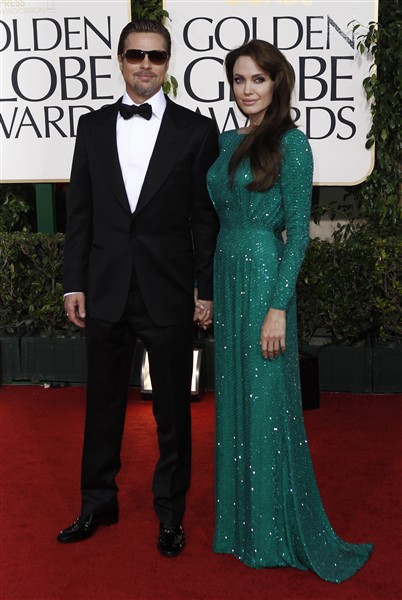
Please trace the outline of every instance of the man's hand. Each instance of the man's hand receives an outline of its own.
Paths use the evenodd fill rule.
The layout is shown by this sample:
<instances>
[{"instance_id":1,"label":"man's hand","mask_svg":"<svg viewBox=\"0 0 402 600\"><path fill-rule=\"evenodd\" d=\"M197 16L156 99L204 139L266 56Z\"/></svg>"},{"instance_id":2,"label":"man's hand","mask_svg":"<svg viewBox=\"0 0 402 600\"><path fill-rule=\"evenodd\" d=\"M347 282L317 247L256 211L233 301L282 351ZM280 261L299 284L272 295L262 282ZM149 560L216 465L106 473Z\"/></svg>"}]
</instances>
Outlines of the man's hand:
<instances>
[{"instance_id":1,"label":"man's hand","mask_svg":"<svg viewBox=\"0 0 402 600\"><path fill-rule=\"evenodd\" d=\"M64 299L64 306L68 320L80 328L85 328L85 294L81 292L75 293L66 295Z\"/></svg>"},{"instance_id":2,"label":"man's hand","mask_svg":"<svg viewBox=\"0 0 402 600\"><path fill-rule=\"evenodd\" d=\"M213 300L202 300L198 299L198 291L199 290L195 289L194 297L195 307L193 321L197 323L201 327L205 330L212 325L213 320Z\"/></svg>"}]
</instances>

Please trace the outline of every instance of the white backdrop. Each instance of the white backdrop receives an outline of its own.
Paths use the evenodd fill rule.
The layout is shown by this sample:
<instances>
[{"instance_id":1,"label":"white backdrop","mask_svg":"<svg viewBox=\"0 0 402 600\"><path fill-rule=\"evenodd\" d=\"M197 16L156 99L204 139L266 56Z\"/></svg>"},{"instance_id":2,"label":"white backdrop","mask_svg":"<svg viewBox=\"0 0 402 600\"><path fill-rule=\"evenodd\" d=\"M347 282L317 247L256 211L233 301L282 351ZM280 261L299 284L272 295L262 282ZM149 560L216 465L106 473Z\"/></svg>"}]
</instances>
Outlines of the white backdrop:
<instances>
[{"instance_id":1,"label":"white backdrop","mask_svg":"<svg viewBox=\"0 0 402 600\"><path fill-rule=\"evenodd\" d=\"M116 56L118 38L122 29L130 19L130 0L97 1L93 0L0 0L0 49L1 71L0 101L1 181L56 181L69 179L77 122L81 114L111 103L121 95L124 87Z\"/></svg>"},{"instance_id":2,"label":"white backdrop","mask_svg":"<svg viewBox=\"0 0 402 600\"><path fill-rule=\"evenodd\" d=\"M353 184L365 179L373 165L373 151L365 150L364 145L370 125L370 111L364 96L362 81L368 72L369 62L356 51L356 43L348 23L355 18L364 24L377 19L377 0L165 0L164 4L170 15L173 50L170 71L179 81L178 102L216 119L221 131L243 125L243 117L234 107L224 75L223 60L229 50L254 37L266 39L276 44L286 55L295 69L297 81L293 105L298 124L310 137L315 159L315 182L324 185ZM81 114L117 100L124 89L116 57L116 46L121 29L130 19L130 0L99 1L95 0L0 0L0 52L1 68L0 107L1 181L61 181L69 179L77 122Z\"/></svg>"},{"instance_id":3,"label":"white backdrop","mask_svg":"<svg viewBox=\"0 0 402 600\"><path fill-rule=\"evenodd\" d=\"M216 119L221 131L242 126L245 120L229 97L229 88L224 75L223 60L229 50L255 38L266 39L283 51L295 70L296 82L293 106L298 125L308 136L313 149L315 164L314 182L323 185L350 185L364 180L371 171L374 160L373 150L365 150L366 135L370 127L370 110L365 98L362 82L368 73L370 62L356 50L356 40L348 23L355 19L365 25L377 18L377 0L165 0L164 5L171 19L169 25L173 41L173 55L169 70L179 81L178 102Z\"/></svg>"}]
</instances>

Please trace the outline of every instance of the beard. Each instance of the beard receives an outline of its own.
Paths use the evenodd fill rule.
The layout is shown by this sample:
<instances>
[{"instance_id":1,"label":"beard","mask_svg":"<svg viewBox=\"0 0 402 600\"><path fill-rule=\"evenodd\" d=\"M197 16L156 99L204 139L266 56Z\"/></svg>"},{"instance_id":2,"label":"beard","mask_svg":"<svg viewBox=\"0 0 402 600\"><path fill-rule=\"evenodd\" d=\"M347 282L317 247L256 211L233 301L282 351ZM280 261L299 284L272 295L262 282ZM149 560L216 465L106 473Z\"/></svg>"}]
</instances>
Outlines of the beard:
<instances>
[{"instance_id":1,"label":"beard","mask_svg":"<svg viewBox=\"0 0 402 600\"><path fill-rule=\"evenodd\" d=\"M160 88L160 83L155 79L148 83L136 82L131 86L136 95L140 97L148 98L154 95Z\"/></svg>"}]
</instances>

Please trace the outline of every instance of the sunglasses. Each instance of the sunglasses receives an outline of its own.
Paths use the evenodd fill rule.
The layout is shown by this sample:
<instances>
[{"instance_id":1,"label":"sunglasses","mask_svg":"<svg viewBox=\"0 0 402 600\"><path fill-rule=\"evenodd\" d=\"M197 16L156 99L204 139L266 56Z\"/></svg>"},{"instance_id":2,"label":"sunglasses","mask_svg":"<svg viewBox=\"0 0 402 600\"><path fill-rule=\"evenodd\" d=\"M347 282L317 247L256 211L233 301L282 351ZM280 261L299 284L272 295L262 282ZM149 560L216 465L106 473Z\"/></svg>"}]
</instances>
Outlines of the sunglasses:
<instances>
[{"instance_id":1,"label":"sunglasses","mask_svg":"<svg viewBox=\"0 0 402 600\"><path fill-rule=\"evenodd\" d=\"M161 65L165 63L168 58L168 54L166 51L154 50L146 51L138 49L129 49L122 53L121 57L126 59L128 63L133 64L137 64L141 63L144 59L147 54L150 62L156 65Z\"/></svg>"}]
</instances>

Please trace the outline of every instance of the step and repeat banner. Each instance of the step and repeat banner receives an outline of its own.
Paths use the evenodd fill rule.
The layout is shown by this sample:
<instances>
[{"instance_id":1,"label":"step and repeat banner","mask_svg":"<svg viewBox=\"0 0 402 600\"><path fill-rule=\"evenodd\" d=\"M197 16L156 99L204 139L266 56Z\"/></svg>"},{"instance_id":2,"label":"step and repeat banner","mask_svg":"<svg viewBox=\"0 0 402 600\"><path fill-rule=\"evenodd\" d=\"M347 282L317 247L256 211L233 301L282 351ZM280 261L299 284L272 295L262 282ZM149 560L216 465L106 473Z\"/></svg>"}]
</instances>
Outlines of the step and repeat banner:
<instances>
[{"instance_id":1,"label":"step and repeat banner","mask_svg":"<svg viewBox=\"0 0 402 600\"><path fill-rule=\"evenodd\" d=\"M366 135L370 127L370 109L361 83L368 74L371 61L357 51L357 33L353 35L351 21L355 20L364 25L377 20L378 2L373 0L165 0L164 5L170 16L169 26L173 41L173 54L169 70L179 81L178 102L216 119L221 131L244 126L244 119L231 98L223 67L224 59L228 51L254 38L264 39L274 44L285 54L295 71L296 83L292 111L298 126L307 134L313 149L315 164L314 182L323 185L350 185L363 181L372 170L375 151L365 149Z\"/></svg>"},{"instance_id":2,"label":"step and repeat banner","mask_svg":"<svg viewBox=\"0 0 402 600\"><path fill-rule=\"evenodd\" d=\"M356 50L357 41L349 22L355 19L365 25L377 18L377 0L365 0L165 0L164 7L169 13L167 24L173 38L173 53L169 71L179 82L178 102L215 119L221 131L241 127L245 122L231 99L223 68L224 58L228 51L254 38L266 39L283 51L296 71L296 85L292 110L297 123L310 139L315 159L315 183L325 185L349 185L364 180L371 170L374 158L373 152L365 149L366 135L370 127L370 112L361 83L368 73L370 61ZM130 19L130 0L97 1L91 0L0 0L0 50L1 72L0 103L1 181L67 181L69 177L78 120L81 114L113 102L123 93L123 82L118 66L116 51L120 31Z\"/></svg>"},{"instance_id":3,"label":"step and repeat banner","mask_svg":"<svg viewBox=\"0 0 402 600\"><path fill-rule=\"evenodd\" d=\"M98 1L78 0L0 0L0 59L1 63L0 114L1 158L0 181L57 181L69 179L75 138L78 120L81 114L111 103L121 95L124 88L116 57L118 39L122 29L130 19L131 12L129 0Z\"/></svg>"}]
</instances>

